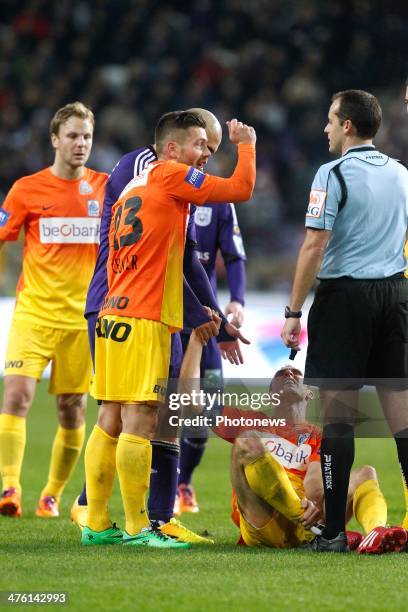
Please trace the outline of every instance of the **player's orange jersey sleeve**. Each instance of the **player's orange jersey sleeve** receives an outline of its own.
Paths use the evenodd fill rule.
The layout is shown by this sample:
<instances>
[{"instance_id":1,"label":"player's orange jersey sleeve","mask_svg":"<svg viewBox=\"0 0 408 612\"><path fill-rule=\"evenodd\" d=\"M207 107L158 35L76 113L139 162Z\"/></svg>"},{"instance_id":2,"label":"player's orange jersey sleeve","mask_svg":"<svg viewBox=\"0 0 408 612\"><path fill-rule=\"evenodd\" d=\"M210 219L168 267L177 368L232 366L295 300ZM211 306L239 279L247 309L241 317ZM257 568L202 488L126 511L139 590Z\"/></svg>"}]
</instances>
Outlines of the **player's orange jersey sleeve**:
<instances>
[{"instance_id":1,"label":"player's orange jersey sleeve","mask_svg":"<svg viewBox=\"0 0 408 612\"><path fill-rule=\"evenodd\" d=\"M315 461L320 461L320 451L322 435L320 428L314 427L310 438L308 443L309 443L312 449L311 455L309 460L310 462Z\"/></svg>"},{"instance_id":2,"label":"player's orange jersey sleeve","mask_svg":"<svg viewBox=\"0 0 408 612\"><path fill-rule=\"evenodd\" d=\"M27 213L23 195L23 191L20 187L19 180L11 188L0 209L0 240L9 241L13 241L17 240L21 227L25 220Z\"/></svg>"},{"instance_id":3,"label":"player's orange jersey sleeve","mask_svg":"<svg viewBox=\"0 0 408 612\"><path fill-rule=\"evenodd\" d=\"M205 174L196 168L175 162L163 164L162 177L166 190L171 196L185 200L197 205L201 205L209 201L216 203L230 201L238 202L247 200L251 197L255 183L256 174L255 157L255 146L251 144L239 144L238 149L238 160L233 175L229 178L222 178Z\"/></svg>"}]
</instances>

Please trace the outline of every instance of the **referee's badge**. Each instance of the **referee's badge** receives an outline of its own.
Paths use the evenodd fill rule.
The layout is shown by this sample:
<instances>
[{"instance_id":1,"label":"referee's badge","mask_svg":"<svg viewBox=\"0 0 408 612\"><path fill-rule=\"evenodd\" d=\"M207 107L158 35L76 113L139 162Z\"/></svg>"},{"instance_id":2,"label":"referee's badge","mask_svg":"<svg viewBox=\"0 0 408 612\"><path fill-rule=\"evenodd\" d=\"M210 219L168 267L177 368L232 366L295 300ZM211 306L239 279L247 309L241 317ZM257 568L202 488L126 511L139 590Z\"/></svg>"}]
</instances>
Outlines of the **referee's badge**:
<instances>
[{"instance_id":1,"label":"referee's badge","mask_svg":"<svg viewBox=\"0 0 408 612\"><path fill-rule=\"evenodd\" d=\"M195 214L195 223L199 226L203 226L201 227L207 226L211 223L212 215L212 208L203 206L201 207L197 207Z\"/></svg>"},{"instance_id":2,"label":"referee's badge","mask_svg":"<svg viewBox=\"0 0 408 612\"><path fill-rule=\"evenodd\" d=\"M327 192L323 190L316 189L312 189L310 193L310 198L308 207L306 217L320 218L324 209L325 201L327 196Z\"/></svg>"}]
</instances>

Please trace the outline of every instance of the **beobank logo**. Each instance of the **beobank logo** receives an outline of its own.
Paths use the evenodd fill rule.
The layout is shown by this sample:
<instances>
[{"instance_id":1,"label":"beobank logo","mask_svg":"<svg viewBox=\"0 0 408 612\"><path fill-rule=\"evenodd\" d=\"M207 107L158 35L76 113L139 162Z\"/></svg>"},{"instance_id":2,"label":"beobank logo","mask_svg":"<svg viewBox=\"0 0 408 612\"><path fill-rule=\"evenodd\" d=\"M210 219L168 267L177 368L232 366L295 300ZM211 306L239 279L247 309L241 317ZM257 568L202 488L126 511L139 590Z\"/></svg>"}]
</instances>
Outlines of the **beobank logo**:
<instances>
[{"instance_id":1,"label":"beobank logo","mask_svg":"<svg viewBox=\"0 0 408 612\"><path fill-rule=\"evenodd\" d=\"M99 243L100 225L100 218L76 217L63 218L54 217L50 218L39 218L40 243L51 244L49 243L57 244L68 243L72 244L77 243Z\"/></svg>"},{"instance_id":2,"label":"beobank logo","mask_svg":"<svg viewBox=\"0 0 408 612\"><path fill-rule=\"evenodd\" d=\"M304 443L297 446L284 438L277 436L269 438L261 438L263 444L266 450L272 454L284 468L288 468L295 469L299 471L306 471L311 454L311 445Z\"/></svg>"}]
</instances>

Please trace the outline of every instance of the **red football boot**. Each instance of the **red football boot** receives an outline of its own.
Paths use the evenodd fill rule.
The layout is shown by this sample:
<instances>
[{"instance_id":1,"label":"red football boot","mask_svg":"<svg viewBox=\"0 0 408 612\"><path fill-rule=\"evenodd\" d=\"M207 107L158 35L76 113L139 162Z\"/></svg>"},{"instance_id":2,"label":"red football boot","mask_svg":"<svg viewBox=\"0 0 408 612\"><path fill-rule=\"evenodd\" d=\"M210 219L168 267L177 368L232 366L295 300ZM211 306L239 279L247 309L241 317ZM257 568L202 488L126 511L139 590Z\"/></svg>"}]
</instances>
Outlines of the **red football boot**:
<instances>
[{"instance_id":1,"label":"red football boot","mask_svg":"<svg viewBox=\"0 0 408 612\"><path fill-rule=\"evenodd\" d=\"M406 549L407 537L407 532L401 527L376 527L368 534L367 534L358 547L358 554L382 554L390 552L400 552Z\"/></svg>"},{"instance_id":2,"label":"red football boot","mask_svg":"<svg viewBox=\"0 0 408 612\"><path fill-rule=\"evenodd\" d=\"M364 537L362 533L355 531L346 531L346 533L348 544L350 551L356 550L360 544Z\"/></svg>"}]
</instances>

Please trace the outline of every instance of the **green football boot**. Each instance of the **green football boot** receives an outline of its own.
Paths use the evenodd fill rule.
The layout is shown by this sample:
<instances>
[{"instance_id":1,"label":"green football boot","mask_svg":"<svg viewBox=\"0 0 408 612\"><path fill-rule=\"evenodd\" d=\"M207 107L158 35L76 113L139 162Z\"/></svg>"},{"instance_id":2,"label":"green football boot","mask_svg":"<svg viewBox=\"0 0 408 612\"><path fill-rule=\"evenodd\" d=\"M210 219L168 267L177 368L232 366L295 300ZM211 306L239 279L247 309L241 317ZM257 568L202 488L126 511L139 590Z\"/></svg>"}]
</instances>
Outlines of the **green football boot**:
<instances>
[{"instance_id":1,"label":"green football boot","mask_svg":"<svg viewBox=\"0 0 408 612\"><path fill-rule=\"evenodd\" d=\"M111 528L101 531L95 531L86 526L83 529L81 537L81 543L85 545L105 545L118 544L122 543L123 533L121 529L117 528L116 524L114 522Z\"/></svg>"},{"instance_id":2,"label":"green football boot","mask_svg":"<svg viewBox=\"0 0 408 612\"><path fill-rule=\"evenodd\" d=\"M170 537L169 537L159 530L149 527L151 528L145 528L138 534L134 536L129 535L125 530L123 533L123 538L122 543L127 546L139 546L152 548L175 549L186 549L191 547L190 543L177 541Z\"/></svg>"}]
</instances>

